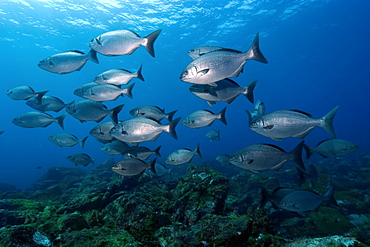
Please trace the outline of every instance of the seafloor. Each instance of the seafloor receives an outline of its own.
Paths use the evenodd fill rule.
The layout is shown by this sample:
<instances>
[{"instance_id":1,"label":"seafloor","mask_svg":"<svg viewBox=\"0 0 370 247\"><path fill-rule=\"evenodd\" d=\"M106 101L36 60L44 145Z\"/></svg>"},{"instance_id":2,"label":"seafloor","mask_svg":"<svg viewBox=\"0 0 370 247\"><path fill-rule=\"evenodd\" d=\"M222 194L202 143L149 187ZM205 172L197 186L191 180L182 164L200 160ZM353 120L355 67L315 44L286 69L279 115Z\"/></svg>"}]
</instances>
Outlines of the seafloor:
<instances>
[{"instance_id":1,"label":"seafloor","mask_svg":"<svg viewBox=\"0 0 370 247\"><path fill-rule=\"evenodd\" d=\"M317 156L314 165L318 171L319 177L301 181L293 164L287 164L279 171L271 171L255 174L241 170L233 166L221 166L217 161L208 161L201 164L192 164L175 168L160 177L145 173L138 177L129 178L120 176L111 171L111 165L109 161L97 166L89 174L78 168L52 167L35 183L24 191L19 191L11 184L0 184L0 247L83 246L121 247L126 246L291 246L370 246L370 152L357 151L355 156L345 157L341 159L332 158L322 159ZM278 186L284 186L314 190L321 194L325 192L330 185L334 186L335 192L334 196L340 207L321 206L317 211L310 212L304 216L297 213L272 208L269 202L263 209L259 208L262 186L271 191Z\"/></svg>"}]
</instances>

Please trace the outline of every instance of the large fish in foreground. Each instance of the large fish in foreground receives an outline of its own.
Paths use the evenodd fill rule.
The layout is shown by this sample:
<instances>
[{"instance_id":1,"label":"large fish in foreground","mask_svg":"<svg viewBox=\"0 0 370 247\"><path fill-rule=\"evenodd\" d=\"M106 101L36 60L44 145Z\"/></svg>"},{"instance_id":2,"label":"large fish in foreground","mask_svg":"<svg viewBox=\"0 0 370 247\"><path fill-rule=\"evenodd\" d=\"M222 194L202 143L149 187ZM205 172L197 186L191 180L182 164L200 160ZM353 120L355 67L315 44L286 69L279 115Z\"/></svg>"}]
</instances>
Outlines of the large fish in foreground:
<instances>
[{"instance_id":1,"label":"large fish in foreground","mask_svg":"<svg viewBox=\"0 0 370 247\"><path fill-rule=\"evenodd\" d=\"M266 59L261 52L259 46L259 34L257 33L253 42L251 46L248 51L242 53L232 50L218 50L207 53L197 58L193 61L185 68L181 74L180 79L183 81L195 84L204 84L215 85L215 82L222 80L229 77L237 77L243 69L243 67L247 60L255 60L263 63L267 63Z\"/></svg>"},{"instance_id":2,"label":"large fish in foreground","mask_svg":"<svg viewBox=\"0 0 370 247\"><path fill-rule=\"evenodd\" d=\"M355 144L349 141L340 139L328 139L323 141L322 141L315 146L317 147L310 147L306 145L304 146L307 152L307 158L310 158L312 154L316 152L325 158L330 157L341 157L351 153L357 150L358 146Z\"/></svg>"},{"instance_id":3,"label":"large fish in foreground","mask_svg":"<svg viewBox=\"0 0 370 247\"><path fill-rule=\"evenodd\" d=\"M230 163L239 167L253 172L257 172L261 170L265 170L269 169L276 170L280 169L288 160L294 161L302 170L305 170L305 166L302 159L302 155L303 141L297 145L295 149L290 152L285 151L279 147L271 144L256 144L245 147L236 152L230 156Z\"/></svg>"},{"instance_id":4,"label":"large fish in foreground","mask_svg":"<svg viewBox=\"0 0 370 247\"><path fill-rule=\"evenodd\" d=\"M338 108L337 106L324 116L320 118L314 118L309 114L301 111L295 110L280 110L265 114L259 117L254 120L249 124L249 128L253 131L261 135L277 140L284 138L292 137L303 138L313 130L313 128L317 126L322 128L330 135L335 138L335 134L332 122Z\"/></svg>"},{"instance_id":5,"label":"large fish in foreground","mask_svg":"<svg viewBox=\"0 0 370 247\"><path fill-rule=\"evenodd\" d=\"M102 121L108 114L111 117L114 123L118 123L118 119L117 115L122 109L124 105L122 104L113 108L114 109L109 109L104 105L98 102L93 101L89 100L81 100L83 101L74 102L70 103L66 108L67 113L68 113L72 116L77 119L81 122L90 121L94 121L98 122Z\"/></svg>"},{"instance_id":6,"label":"large fish in foreground","mask_svg":"<svg viewBox=\"0 0 370 247\"><path fill-rule=\"evenodd\" d=\"M98 64L99 63L98 59L96 55L96 51L92 50L86 54L80 51L74 50L73 51L69 51L61 53L55 54L44 59L39 62L38 66L43 69L50 72L60 74L65 74L70 73L76 71L80 71L85 64L88 59Z\"/></svg>"},{"instance_id":7,"label":"large fish in foreground","mask_svg":"<svg viewBox=\"0 0 370 247\"><path fill-rule=\"evenodd\" d=\"M111 136L116 138L121 141L129 143L134 144L146 141L155 141L163 131L169 133L173 138L177 139L177 135L175 129L176 126L181 118L178 118L165 125L161 125L158 121L151 119L143 117L134 118L120 122L115 127L111 129L110 134Z\"/></svg>"},{"instance_id":8,"label":"large fish in foreground","mask_svg":"<svg viewBox=\"0 0 370 247\"><path fill-rule=\"evenodd\" d=\"M67 114L65 113L60 116L55 118L48 114L39 112L27 112L29 113L22 114L18 116L12 120L12 123L18 126L26 128L45 127L49 126L50 124L54 122L58 123L61 128L64 129L64 122L63 124L64 119Z\"/></svg>"},{"instance_id":9,"label":"large fish in foreground","mask_svg":"<svg viewBox=\"0 0 370 247\"><path fill-rule=\"evenodd\" d=\"M192 93L202 99L206 100L210 106L214 105L218 101L223 101L229 104L233 102L241 93L252 103L254 103L254 96L253 92L257 82L257 79L245 87L241 87L234 81L230 79L225 79L214 83L216 84L216 86L193 84L189 89Z\"/></svg>"},{"instance_id":10,"label":"large fish in foreground","mask_svg":"<svg viewBox=\"0 0 370 247\"><path fill-rule=\"evenodd\" d=\"M145 47L152 57L155 57L154 47L154 43L161 31L162 30L158 30L142 38L136 33L132 31L126 30L117 30L104 33L92 39L89 44L90 48L101 54L108 56L129 55L133 53L140 45Z\"/></svg>"}]
</instances>

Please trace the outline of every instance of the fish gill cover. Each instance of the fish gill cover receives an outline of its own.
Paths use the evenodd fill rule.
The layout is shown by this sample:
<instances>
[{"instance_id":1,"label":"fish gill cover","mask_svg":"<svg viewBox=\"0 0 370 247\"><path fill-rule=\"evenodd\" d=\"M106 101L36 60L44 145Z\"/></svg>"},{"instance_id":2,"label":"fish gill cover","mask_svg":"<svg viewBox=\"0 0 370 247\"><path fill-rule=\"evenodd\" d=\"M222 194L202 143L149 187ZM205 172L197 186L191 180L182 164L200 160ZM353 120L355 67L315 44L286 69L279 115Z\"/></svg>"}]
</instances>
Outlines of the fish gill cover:
<instances>
[{"instance_id":1,"label":"fish gill cover","mask_svg":"<svg viewBox=\"0 0 370 247\"><path fill-rule=\"evenodd\" d=\"M100 150L108 139L97 141L91 131L99 124L113 120L121 122L132 118L130 111L136 107L149 105L156 106L166 114L176 111L170 119L150 120L149 126L141 123L142 129L156 128L156 132L145 140L132 141L153 150L162 145L157 161L162 164L172 152L184 148L192 151L199 143L202 159L195 155L191 161L196 164L209 163L226 175L244 173L232 165L219 166L212 161L220 154L231 155L241 149L259 143L272 144L286 152L293 150L301 140L293 136L277 141L274 136L261 134L250 130L251 120L272 112L283 110L297 110L300 124L295 130L308 147L314 147L322 141L332 137L326 131L332 124L336 138L354 143L353 152L359 147L364 153L369 149L368 88L369 26L366 18L370 7L366 1L359 0L349 3L345 1L271 1L267 0L229 1L57 1L42 1L9 0L1 2L0 11L0 22L2 29L0 40L2 77L0 85L1 101L2 161L0 167L0 182L13 184L22 189L28 187L53 167L76 167L65 158L75 154L87 154L95 163L80 168L88 172L94 167L110 158L109 154ZM110 69L119 69L129 74L137 72L139 67L143 81L135 75L126 85L109 90L105 85L86 92L92 100L95 93L112 95L98 111L94 111L89 122L77 114L81 109L74 108L75 103L85 99L74 94L75 90L88 83L92 83L97 76ZM42 119L32 117L31 123L19 117L28 112L37 112L26 104L27 99L13 100L5 92L20 86L28 86L35 92L48 92L44 95L57 97L72 113L58 119L66 110L46 111ZM185 70L189 75L206 76L222 70L209 67L210 61L236 62L222 75L236 82L221 87L232 100L213 99L218 95L212 83L185 82L179 78ZM227 125L220 121L202 121L207 124L199 128L190 128L183 125L182 120L192 113L200 110L217 114L226 108L224 118ZM57 147L47 137L60 133L72 134L80 139L89 136L83 145ZM107 45L114 48L115 39L129 49L115 56L93 47ZM260 51L267 60L249 61L254 53L247 51L257 36ZM187 54L190 50L202 46L222 48L203 53L194 60ZM252 90L253 97L246 98L244 90L234 91L236 87L246 87L257 79L258 82ZM272 124L263 127L262 131L279 130L283 120L274 118ZM219 129L220 141L211 142L206 135L210 129ZM339 107L329 124L319 120L337 106ZM189 165L183 164L178 167L166 166L171 172L183 174ZM192 86L197 93L207 94L213 100L207 101L188 90ZM48 66L64 66L62 70L51 70L38 65L42 60ZM305 165L323 160L316 154L304 161ZM258 111L249 99L263 102L263 111ZM109 135L114 126L107 129L98 128L97 135ZM123 36L106 35L115 30L128 30ZM285 165L271 176L281 178ZM135 83L129 98L124 88ZM360 158L360 151L347 156ZM246 158L246 162L250 165L257 161ZM127 129L120 129L121 136L127 134ZM328 153L338 153L338 150L324 150ZM116 162L123 159L120 155L114 157ZM133 157L128 150L124 157ZM280 163L270 165L280 168ZM342 148L338 145L329 149ZM283 156L279 161L286 162Z\"/></svg>"}]
</instances>

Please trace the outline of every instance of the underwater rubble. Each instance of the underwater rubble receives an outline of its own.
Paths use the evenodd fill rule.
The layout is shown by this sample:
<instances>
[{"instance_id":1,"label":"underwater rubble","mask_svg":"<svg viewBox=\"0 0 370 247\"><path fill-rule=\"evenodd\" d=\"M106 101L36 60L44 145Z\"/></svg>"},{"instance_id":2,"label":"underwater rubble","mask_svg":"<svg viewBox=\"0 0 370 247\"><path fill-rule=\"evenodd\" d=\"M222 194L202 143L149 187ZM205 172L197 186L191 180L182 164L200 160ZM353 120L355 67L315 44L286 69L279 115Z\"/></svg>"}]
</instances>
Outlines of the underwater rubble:
<instances>
[{"instance_id":1,"label":"underwater rubble","mask_svg":"<svg viewBox=\"0 0 370 247\"><path fill-rule=\"evenodd\" d=\"M139 177L123 177L110 171L111 165L107 163L96 166L89 174L78 168L52 167L36 182L24 191L17 190L13 185L0 184L0 246L18 247L67 246L237 246L368 246L370 242L370 215L369 208L370 200L368 186L370 182L370 152L366 152L361 156L343 159L325 159L314 163L320 175L313 186L318 193L325 191L329 183L335 187L335 197L340 207L329 207L323 206L305 216L296 213L273 208L268 203L264 208L260 208L262 186L269 188L281 186L297 186L296 170L288 167L277 176L275 170L256 174L244 171L231 173L225 176L216 162L211 161L198 165L190 164L184 176L159 178L145 172ZM302 181L300 188L312 189L312 183Z\"/></svg>"}]
</instances>

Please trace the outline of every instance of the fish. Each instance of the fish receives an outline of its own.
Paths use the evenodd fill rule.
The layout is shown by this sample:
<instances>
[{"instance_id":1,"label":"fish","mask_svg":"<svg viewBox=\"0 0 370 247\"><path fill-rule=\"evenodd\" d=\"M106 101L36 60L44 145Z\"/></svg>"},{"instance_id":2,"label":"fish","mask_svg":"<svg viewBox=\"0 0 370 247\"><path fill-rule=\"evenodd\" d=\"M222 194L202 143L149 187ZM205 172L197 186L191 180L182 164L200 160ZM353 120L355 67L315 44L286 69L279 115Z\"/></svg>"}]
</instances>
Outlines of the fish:
<instances>
[{"instance_id":1,"label":"fish","mask_svg":"<svg viewBox=\"0 0 370 247\"><path fill-rule=\"evenodd\" d=\"M271 194L265 189L267 188L262 187L261 189L262 195L262 199L260 203L259 208L263 208L269 200L269 202L271 202L274 208L277 209L282 199L289 194L295 191L293 189L285 187L279 187L274 190Z\"/></svg>"},{"instance_id":2,"label":"fish","mask_svg":"<svg viewBox=\"0 0 370 247\"><path fill-rule=\"evenodd\" d=\"M322 128L330 135L335 138L335 134L332 122L335 116L338 106L337 106L324 116L320 118L314 118L309 114L302 111L296 110L280 110L268 113L261 116L250 122L249 127L251 130L263 136L269 137L275 140L279 140L283 138L294 137L303 139L307 135L312 131L314 127L318 126Z\"/></svg>"},{"instance_id":3,"label":"fish","mask_svg":"<svg viewBox=\"0 0 370 247\"><path fill-rule=\"evenodd\" d=\"M115 123L111 121L110 121L99 124L90 130L89 134L101 140L104 140L109 142L114 140L115 138L110 135L110 133L109 133L112 128L115 127Z\"/></svg>"},{"instance_id":4,"label":"fish","mask_svg":"<svg viewBox=\"0 0 370 247\"><path fill-rule=\"evenodd\" d=\"M67 113L69 113L73 117L77 119L82 123L88 121L94 121L98 123L104 119L108 115L110 116L114 123L118 123L118 114L123 108L124 104L119 105L111 109L109 109L104 105L98 102L93 101L89 100L81 100L83 101L74 102L70 103L66 108Z\"/></svg>"},{"instance_id":5,"label":"fish","mask_svg":"<svg viewBox=\"0 0 370 247\"><path fill-rule=\"evenodd\" d=\"M26 104L32 108L36 110L44 112L47 111L51 111L58 112L67 106L69 104L66 104L60 99L56 97L52 96L43 96L40 103L34 98L30 98L30 99L26 101Z\"/></svg>"},{"instance_id":6,"label":"fish","mask_svg":"<svg viewBox=\"0 0 370 247\"><path fill-rule=\"evenodd\" d=\"M183 125L188 127L191 128L198 128L207 126L211 126L216 119L218 119L227 126L227 122L225 116L226 110L226 106L220 113L216 114L208 110L199 110L192 113L187 116L182 122Z\"/></svg>"},{"instance_id":7,"label":"fish","mask_svg":"<svg viewBox=\"0 0 370 247\"><path fill-rule=\"evenodd\" d=\"M278 170L289 160L294 161L304 172L305 168L304 163L302 159L302 152L304 141L302 141L290 152L286 152L281 148L275 145L269 144L254 144L243 148L239 150L230 156L230 163L243 169L248 170L252 172L256 172L269 169L274 170Z\"/></svg>"},{"instance_id":8,"label":"fish","mask_svg":"<svg viewBox=\"0 0 370 247\"><path fill-rule=\"evenodd\" d=\"M94 50L103 55L109 56L128 55L132 54L141 44L147 50L152 57L155 57L154 47L154 43L158 37L161 31L161 28L148 35L142 38L136 33L132 31L126 30L120 30L110 31L102 34L92 39L89 44L90 48Z\"/></svg>"},{"instance_id":9,"label":"fish","mask_svg":"<svg viewBox=\"0 0 370 247\"><path fill-rule=\"evenodd\" d=\"M96 86L100 85L101 84L94 82L90 82L92 83L87 83L82 85L82 86L79 87L74 90L74 94L80 97L82 97L82 95L86 94L89 89Z\"/></svg>"},{"instance_id":10,"label":"fish","mask_svg":"<svg viewBox=\"0 0 370 247\"><path fill-rule=\"evenodd\" d=\"M28 112L15 117L12 121L12 123L20 127L27 128L46 127L50 125L51 123L56 122L63 130L64 128L64 122L63 124L64 119L67 114L65 113L55 118L48 114L39 112Z\"/></svg>"},{"instance_id":11,"label":"fish","mask_svg":"<svg viewBox=\"0 0 370 247\"><path fill-rule=\"evenodd\" d=\"M80 140L74 135L67 133L58 133L60 134L55 134L48 137L48 140L54 144L61 147L71 147L77 145L75 144L79 144L83 149L84 147L86 139L87 141L88 136L87 136Z\"/></svg>"},{"instance_id":12,"label":"fish","mask_svg":"<svg viewBox=\"0 0 370 247\"><path fill-rule=\"evenodd\" d=\"M202 156L200 152L200 150L199 143L194 151L186 148L179 149L173 152L166 158L165 163L172 165L179 165L187 163L190 163L194 156L196 155L201 158L202 158Z\"/></svg>"},{"instance_id":13,"label":"fish","mask_svg":"<svg viewBox=\"0 0 370 247\"><path fill-rule=\"evenodd\" d=\"M294 190L293 192L289 193L281 199L277 206L279 208L287 210L292 212L296 212L304 216L305 216L308 211L316 210L321 206L323 202L327 202L328 206L329 205L339 206L333 196L334 195L333 186L331 186L325 194L321 195L313 191L307 190Z\"/></svg>"},{"instance_id":14,"label":"fish","mask_svg":"<svg viewBox=\"0 0 370 247\"><path fill-rule=\"evenodd\" d=\"M221 50L232 51L238 53L242 53L242 52L237 50L225 48L217 46L199 46L201 47L197 47L188 51L188 54L193 60L205 54L215 51L223 51Z\"/></svg>"},{"instance_id":15,"label":"fish","mask_svg":"<svg viewBox=\"0 0 370 247\"><path fill-rule=\"evenodd\" d=\"M35 92L31 87L27 86L19 86L14 88L6 90L7 97L8 96L14 100L27 100L31 98L35 98L33 99L39 104L41 104L42 100L42 98L48 91Z\"/></svg>"},{"instance_id":16,"label":"fish","mask_svg":"<svg viewBox=\"0 0 370 247\"><path fill-rule=\"evenodd\" d=\"M232 50L218 50L207 53L197 58L190 63L182 72L180 76L180 79L185 82L196 84L208 84L212 86L216 86L215 82L222 80L229 77L237 77L243 69L243 67L247 60L255 60L264 63L268 63L268 62L260 50L259 45L259 34L257 33L251 46L248 51L242 53L236 52Z\"/></svg>"},{"instance_id":17,"label":"fish","mask_svg":"<svg viewBox=\"0 0 370 247\"><path fill-rule=\"evenodd\" d=\"M117 155L125 153L130 148L126 143L116 140L102 146L101 149L104 153L111 155Z\"/></svg>"},{"instance_id":18,"label":"fish","mask_svg":"<svg viewBox=\"0 0 370 247\"><path fill-rule=\"evenodd\" d=\"M217 156L216 157L215 159L222 165L231 165L230 160L230 155L226 154L222 154Z\"/></svg>"},{"instance_id":19,"label":"fish","mask_svg":"<svg viewBox=\"0 0 370 247\"><path fill-rule=\"evenodd\" d=\"M133 86L134 88L135 83L134 83L126 88L122 89L117 86L110 84L100 84L81 90L81 88L75 89L74 94L80 97L92 100L93 101L101 102L106 101L112 101L116 100L119 96L127 95L129 98L133 98L132 92Z\"/></svg>"},{"instance_id":20,"label":"fish","mask_svg":"<svg viewBox=\"0 0 370 247\"><path fill-rule=\"evenodd\" d=\"M214 83L217 86L213 86L202 84L193 84L189 89L191 93L204 100L206 100L209 105L212 106L218 101L223 101L229 104L233 102L241 93L252 103L254 103L254 96L253 92L257 82L257 79L245 87L240 87L236 82L228 78Z\"/></svg>"},{"instance_id":21,"label":"fish","mask_svg":"<svg viewBox=\"0 0 370 247\"><path fill-rule=\"evenodd\" d=\"M125 69L112 69L104 72L95 77L94 82L101 84L112 84L117 86L125 84L128 84L133 78L137 78L143 81L145 81L143 76L142 73L142 64L139 69L135 72L133 73Z\"/></svg>"},{"instance_id":22,"label":"fish","mask_svg":"<svg viewBox=\"0 0 370 247\"><path fill-rule=\"evenodd\" d=\"M81 165L86 166L91 163L94 164L95 159L93 159L88 155L84 153L75 153L77 154L73 154L66 157L68 161L69 161L76 165Z\"/></svg>"},{"instance_id":23,"label":"fish","mask_svg":"<svg viewBox=\"0 0 370 247\"><path fill-rule=\"evenodd\" d=\"M86 54L80 51L74 50L64 52L52 55L43 59L37 64L40 68L53 73L61 74L65 74L70 73L76 71L80 71L85 64L87 60L91 60L93 62L97 64L99 63L95 50L91 50Z\"/></svg>"},{"instance_id":24,"label":"fish","mask_svg":"<svg viewBox=\"0 0 370 247\"><path fill-rule=\"evenodd\" d=\"M143 161L139 159L133 158L126 158L117 162L116 162L112 168L112 171L121 175L130 177L131 176L141 175L146 169L150 170L155 174L156 174L155 167L156 159L152 160L150 163L146 163Z\"/></svg>"},{"instance_id":25,"label":"fish","mask_svg":"<svg viewBox=\"0 0 370 247\"><path fill-rule=\"evenodd\" d=\"M110 134L113 137L117 139L131 144L135 144L140 143L146 141L155 141L163 131L168 133L175 139L177 139L177 135L175 129L176 126L180 120L180 118L178 118L168 123L169 124L162 125L155 120L143 117L138 117L119 122L115 127L111 129Z\"/></svg>"},{"instance_id":26,"label":"fish","mask_svg":"<svg viewBox=\"0 0 370 247\"><path fill-rule=\"evenodd\" d=\"M260 100L258 100L255 104L254 110L251 111L247 110L246 111L249 117L250 121L250 122L255 118L260 117L265 114L266 107L265 106L264 102L263 102Z\"/></svg>"},{"instance_id":27,"label":"fish","mask_svg":"<svg viewBox=\"0 0 370 247\"><path fill-rule=\"evenodd\" d=\"M219 141L220 139L220 130L211 129L211 130L207 132L206 137L212 141L217 141L215 140Z\"/></svg>"},{"instance_id":28,"label":"fish","mask_svg":"<svg viewBox=\"0 0 370 247\"><path fill-rule=\"evenodd\" d=\"M148 105L143 105L130 110L129 113L134 117L144 117L153 119L159 122L160 121L165 118L169 121L172 121L174 115L177 111L177 110L167 113L165 113L164 109L159 108L158 106Z\"/></svg>"},{"instance_id":29,"label":"fish","mask_svg":"<svg viewBox=\"0 0 370 247\"><path fill-rule=\"evenodd\" d=\"M306 150L307 159L309 159L313 153L317 153L320 155L325 158L330 157L341 157L349 154L355 151L359 148L357 145L349 141L340 139L328 139L322 141L315 146L317 147L310 147L306 145L304 146Z\"/></svg>"},{"instance_id":30,"label":"fish","mask_svg":"<svg viewBox=\"0 0 370 247\"><path fill-rule=\"evenodd\" d=\"M125 151L123 155L125 156L123 157L131 157L143 160L149 159L150 155L155 155L161 157L161 154L159 153L161 146L161 145L159 146L153 150L150 150L149 148L141 146L134 146L130 147L126 150Z\"/></svg>"}]
</instances>

